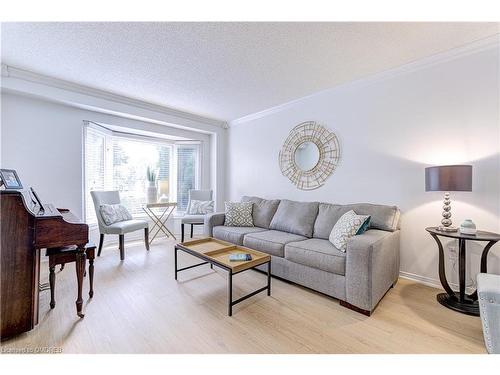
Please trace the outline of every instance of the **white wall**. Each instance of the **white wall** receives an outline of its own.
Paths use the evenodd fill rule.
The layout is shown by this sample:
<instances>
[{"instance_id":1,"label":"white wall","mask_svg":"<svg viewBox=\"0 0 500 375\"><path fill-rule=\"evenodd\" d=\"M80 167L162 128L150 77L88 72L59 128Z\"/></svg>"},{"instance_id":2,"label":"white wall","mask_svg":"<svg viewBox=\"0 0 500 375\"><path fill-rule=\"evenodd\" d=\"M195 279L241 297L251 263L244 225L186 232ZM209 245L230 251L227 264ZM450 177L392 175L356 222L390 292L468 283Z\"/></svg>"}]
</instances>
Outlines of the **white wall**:
<instances>
[{"instance_id":1,"label":"white wall","mask_svg":"<svg viewBox=\"0 0 500 375\"><path fill-rule=\"evenodd\" d=\"M285 198L297 200L343 203L368 202L398 205L402 211L401 252L401 269L403 273L437 285L437 249L433 240L425 231L425 227L440 224L442 192L424 192L424 167L432 165L467 163L473 164L473 193L452 193L452 210L454 223L459 225L465 218L472 218L480 229L495 231L500 230L500 188L499 61L498 46L490 46L473 52L458 54L452 58L435 58L423 63L331 89L231 123L229 139L227 192L230 199L239 200L242 195L253 195L269 198ZM279 172L278 153L290 130L296 125L307 120L316 120L336 133L341 143L342 154L339 166L323 187L313 191L299 191ZM490 254L490 270L500 274L500 245L496 244ZM480 247L472 244L469 261L474 271L478 267ZM451 280L456 280L455 272L450 272Z\"/></svg>"},{"instance_id":2,"label":"white wall","mask_svg":"<svg viewBox=\"0 0 500 375\"><path fill-rule=\"evenodd\" d=\"M209 189L211 185L211 168L210 135L154 124L86 110L29 97L6 93L2 93L1 98L2 109L1 116L2 127L1 138L1 152L2 168L16 169L25 187L33 186L43 201L52 203L59 207L68 208L78 216L83 219L83 120L86 120L126 127L132 129L179 136L201 141L203 153L202 160L202 188ZM178 223L171 222L170 226L178 233ZM93 230L92 235L94 241L97 239Z\"/></svg>"}]
</instances>

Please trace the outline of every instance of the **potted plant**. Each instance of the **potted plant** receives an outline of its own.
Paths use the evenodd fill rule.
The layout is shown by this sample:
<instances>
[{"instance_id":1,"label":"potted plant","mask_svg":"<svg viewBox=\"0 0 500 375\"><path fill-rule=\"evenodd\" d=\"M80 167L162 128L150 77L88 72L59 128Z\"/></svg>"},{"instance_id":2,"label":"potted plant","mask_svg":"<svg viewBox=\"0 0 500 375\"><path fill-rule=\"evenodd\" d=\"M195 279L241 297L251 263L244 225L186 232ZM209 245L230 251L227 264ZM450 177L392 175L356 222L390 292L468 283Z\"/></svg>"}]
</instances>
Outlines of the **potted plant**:
<instances>
[{"instance_id":1,"label":"potted plant","mask_svg":"<svg viewBox=\"0 0 500 375\"><path fill-rule=\"evenodd\" d=\"M150 203L157 203L157 189L156 182L157 176L156 171L154 171L151 167L147 167L147 179L148 183L147 192L147 202Z\"/></svg>"}]
</instances>

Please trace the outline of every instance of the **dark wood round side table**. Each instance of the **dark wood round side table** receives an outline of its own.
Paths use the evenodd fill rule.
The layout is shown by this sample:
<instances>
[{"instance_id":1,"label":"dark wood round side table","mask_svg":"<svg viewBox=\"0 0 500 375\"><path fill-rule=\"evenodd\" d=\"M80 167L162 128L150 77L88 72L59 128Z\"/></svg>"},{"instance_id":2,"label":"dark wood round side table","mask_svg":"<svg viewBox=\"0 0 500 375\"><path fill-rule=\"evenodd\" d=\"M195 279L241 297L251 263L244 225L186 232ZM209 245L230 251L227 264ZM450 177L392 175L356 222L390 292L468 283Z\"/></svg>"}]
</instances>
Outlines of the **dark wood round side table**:
<instances>
[{"instance_id":1,"label":"dark wood round side table","mask_svg":"<svg viewBox=\"0 0 500 375\"><path fill-rule=\"evenodd\" d=\"M436 227L429 227L425 229L427 230L437 243L439 251L439 274L440 282L447 293L441 293L437 295L437 300L440 304L456 311L470 315L479 316L479 308L477 290L471 294L465 294L466 252L466 240L481 241L488 241L482 253L481 259L480 272L487 273L487 255L493 245L500 240L500 234L483 231L479 231L474 235L463 234L459 232L447 232L441 231ZM438 236L451 238L459 240L459 291L454 293L447 281L445 271L445 260L443 246Z\"/></svg>"}]
</instances>

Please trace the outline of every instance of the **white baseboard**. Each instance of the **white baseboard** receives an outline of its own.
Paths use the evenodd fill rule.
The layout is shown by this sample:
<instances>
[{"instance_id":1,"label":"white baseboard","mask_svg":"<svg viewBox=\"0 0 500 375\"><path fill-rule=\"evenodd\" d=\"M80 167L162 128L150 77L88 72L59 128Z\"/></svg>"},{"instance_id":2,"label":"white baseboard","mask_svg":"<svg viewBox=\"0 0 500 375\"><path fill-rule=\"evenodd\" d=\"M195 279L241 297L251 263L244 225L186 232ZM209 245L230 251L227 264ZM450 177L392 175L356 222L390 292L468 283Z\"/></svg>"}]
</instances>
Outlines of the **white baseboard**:
<instances>
[{"instance_id":1,"label":"white baseboard","mask_svg":"<svg viewBox=\"0 0 500 375\"><path fill-rule=\"evenodd\" d=\"M443 288L439 280L407 272L401 270L399 274L402 278L418 282L431 287L443 290ZM459 285L454 283L449 283L450 287L456 290L459 288ZM470 293L474 292L474 287L466 287L466 293Z\"/></svg>"}]
</instances>

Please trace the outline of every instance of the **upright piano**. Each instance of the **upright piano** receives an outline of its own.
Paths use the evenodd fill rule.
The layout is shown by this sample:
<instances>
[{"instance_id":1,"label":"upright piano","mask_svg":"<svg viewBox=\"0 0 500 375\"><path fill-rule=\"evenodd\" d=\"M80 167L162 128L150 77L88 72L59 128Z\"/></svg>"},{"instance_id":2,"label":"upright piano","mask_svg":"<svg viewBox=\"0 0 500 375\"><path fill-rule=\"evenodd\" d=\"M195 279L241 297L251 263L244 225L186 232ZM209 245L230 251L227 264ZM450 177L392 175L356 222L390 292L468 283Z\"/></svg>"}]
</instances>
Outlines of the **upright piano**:
<instances>
[{"instance_id":1,"label":"upright piano","mask_svg":"<svg viewBox=\"0 0 500 375\"><path fill-rule=\"evenodd\" d=\"M68 210L58 209L53 205L41 203L33 190L0 190L0 228L1 232L0 251L1 266L0 281L0 299L1 341L34 328L38 322L39 281L40 269L40 249L76 245L79 251L77 258L77 270L82 269L82 278L85 265L85 246L88 241L88 225L80 220ZM79 290L77 302L77 312L80 316L83 301Z\"/></svg>"}]
</instances>

